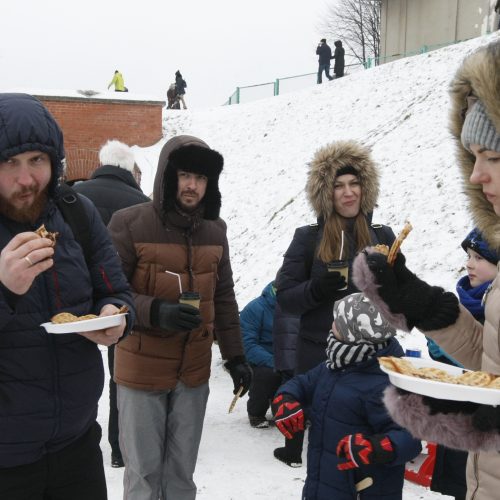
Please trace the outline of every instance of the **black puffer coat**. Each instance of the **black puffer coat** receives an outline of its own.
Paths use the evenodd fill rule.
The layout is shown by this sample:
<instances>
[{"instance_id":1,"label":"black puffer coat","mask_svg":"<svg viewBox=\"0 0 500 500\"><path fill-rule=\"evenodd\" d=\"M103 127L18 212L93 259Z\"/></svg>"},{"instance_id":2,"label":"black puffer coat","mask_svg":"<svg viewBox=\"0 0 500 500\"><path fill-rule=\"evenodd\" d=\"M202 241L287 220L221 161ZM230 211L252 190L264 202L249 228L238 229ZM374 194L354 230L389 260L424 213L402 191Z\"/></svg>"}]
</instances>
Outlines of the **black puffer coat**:
<instances>
[{"instance_id":1,"label":"black puffer coat","mask_svg":"<svg viewBox=\"0 0 500 500\"><path fill-rule=\"evenodd\" d=\"M134 312L132 298L115 250L98 213L89 200L82 198L90 225L92 246L90 268L86 263L80 246L51 197L39 219L33 225L17 223L0 215L0 250L18 233L33 230L43 223L49 231L59 231L54 257L54 266L36 278L28 292L21 296L14 295L0 284L0 468L11 467L35 462L48 452L60 450L83 435L95 421L104 379L102 358L98 345L77 334L53 335L46 332L40 325L49 321L54 314L65 311L78 315L91 313L98 314L105 304L127 305L130 310L128 329L133 321ZM0 94L0 158L37 150L48 152L52 159L53 178L60 169L63 152L62 135L54 119L34 97L22 94ZM57 187L54 182L50 190L57 196Z\"/></svg>"},{"instance_id":2,"label":"black puffer coat","mask_svg":"<svg viewBox=\"0 0 500 500\"><path fill-rule=\"evenodd\" d=\"M352 293L358 291L349 279L347 290L339 290L336 295L331 301L321 302L315 299L311 291L311 280L327 272L326 264L318 259L313 259L311 269L307 269L306 261L308 252L307 247L311 245L311 231L316 231L315 245L318 246L322 236L323 224L321 220L316 230L312 226L297 227L292 241L284 256L284 261L279 276L278 301L284 311L296 314L300 314L299 345L297 352L297 373L303 373L317 364L326 359L327 337L333 321L333 306L334 302ZM395 237L390 227L383 226L375 232L372 227L370 231L373 245L380 243L391 244ZM350 269L352 265L352 258L349 262Z\"/></svg>"},{"instance_id":3,"label":"black puffer coat","mask_svg":"<svg viewBox=\"0 0 500 500\"><path fill-rule=\"evenodd\" d=\"M324 44L319 45L316 50L316 54L319 56L318 61L319 64L330 64L330 60L332 59L332 54L331 49L326 43L322 43Z\"/></svg>"}]
</instances>

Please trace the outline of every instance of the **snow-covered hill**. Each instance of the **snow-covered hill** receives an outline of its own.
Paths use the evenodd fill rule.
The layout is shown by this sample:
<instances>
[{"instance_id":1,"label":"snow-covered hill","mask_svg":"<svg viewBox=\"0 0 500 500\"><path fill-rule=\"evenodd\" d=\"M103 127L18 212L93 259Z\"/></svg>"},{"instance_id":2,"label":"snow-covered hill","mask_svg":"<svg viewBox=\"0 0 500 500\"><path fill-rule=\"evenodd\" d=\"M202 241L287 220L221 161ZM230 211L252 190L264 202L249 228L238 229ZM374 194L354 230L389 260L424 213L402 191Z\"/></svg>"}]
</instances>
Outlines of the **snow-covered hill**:
<instances>
[{"instance_id":1,"label":"snow-covered hill","mask_svg":"<svg viewBox=\"0 0 500 500\"><path fill-rule=\"evenodd\" d=\"M296 227L315 221L304 195L307 165L316 149L331 140L354 138L371 146L382 173L382 192L373 221L389 223L397 233L407 219L413 223L414 230L403 245L409 267L430 282L452 289L464 269L465 255L459 245L471 225L461 190L461 183L447 126L449 103L447 92L449 82L463 57L479 46L499 37L498 33L361 72L312 88L248 104L195 111L166 111L164 123L165 140L177 134L190 134L200 137L225 156L225 166L220 185L223 198L222 216L227 221L237 296L240 307L259 294L266 283L273 279ZM261 431L249 428L246 418L245 402L241 401L233 414L227 416L227 407L231 398L231 383L228 375L222 372L218 351L214 348L212 387L196 476L200 500L299 498L305 469L292 470L272 458L272 449L283 442L276 429ZM135 148L138 162L143 172L143 188L149 194L152 190L155 167L162 142L150 148ZM406 500L445 498L408 483L403 494ZM121 498L120 471L108 469L111 500ZM422 343L422 336L415 334L402 339L404 343ZM101 419L104 424L106 403L104 398Z\"/></svg>"}]
</instances>

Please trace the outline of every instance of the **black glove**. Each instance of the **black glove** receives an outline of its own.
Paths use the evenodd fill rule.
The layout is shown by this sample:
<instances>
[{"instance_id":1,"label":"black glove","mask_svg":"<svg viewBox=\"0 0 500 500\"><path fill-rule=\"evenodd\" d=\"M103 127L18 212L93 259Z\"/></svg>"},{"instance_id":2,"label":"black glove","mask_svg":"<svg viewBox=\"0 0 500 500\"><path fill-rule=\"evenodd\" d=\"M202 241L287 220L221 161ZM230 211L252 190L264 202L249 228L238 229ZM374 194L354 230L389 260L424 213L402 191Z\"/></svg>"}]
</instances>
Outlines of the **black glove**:
<instances>
[{"instance_id":1,"label":"black glove","mask_svg":"<svg viewBox=\"0 0 500 500\"><path fill-rule=\"evenodd\" d=\"M464 401L459 401L439 399L426 396L422 396L422 402L429 407L430 415L434 415L438 413L446 414L453 413L460 413L470 415L475 413L481 406L480 404Z\"/></svg>"},{"instance_id":2,"label":"black glove","mask_svg":"<svg viewBox=\"0 0 500 500\"><path fill-rule=\"evenodd\" d=\"M478 405L478 409L473 413L472 420L472 424L474 428L480 431L486 432L495 431L500 433L500 407L497 407L485 405Z\"/></svg>"},{"instance_id":3,"label":"black glove","mask_svg":"<svg viewBox=\"0 0 500 500\"><path fill-rule=\"evenodd\" d=\"M164 330L177 331L186 331L196 329L202 322L199 309L187 304L171 304L164 301L161 301L158 306L156 321L152 321L154 325Z\"/></svg>"},{"instance_id":4,"label":"black glove","mask_svg":"<svg viewBox=\"0 0 500 500\"><path fill-rule=\"evenodd\" d=\"M364 465L379 464L383 464L391 462L394 458L394 452L392 443L388 437L384 435L380 435L366 436L360 433L347 435L338 442L336 453L339 458L347 458L346 462L340 463L336 466L340 470L346 470L358 468Z\"/></svg>"},{"instance_id":5,"label":"black glove","mask_svg":"<svg viewBox=\"0 0 500 500\"><path fill-rule=\"evenodd\" d=\"M301 404L288 394L284 393L276 396L271 405L271 409L274 416L276 426L281 433L288 439L292 439L296 432L304 430L304 413Z\"/></svg>"},{"instance_id":6,"label":"black glove","mask_svg":"<svg viewBox=\"0 0 500 500\"><path fill-rule=\"evenodd\" d=\"M244 356L236 356L230 360L225 363L224 366L229 372L233 381L234 385L234 389L233 394L237 393L240 387L244 387L240 397L244 395L249 389L252 379L253 374L252 370L250 366L247 362Z\"/></svg>"},{"instance_id":7,"label":"black glove","mask_svg":"<svg viewBox=\"0 0 500 500\"><path fill-rule=\"evenodd\" d=\"M346 286L346 278L336 271L331 272L325 272L322 276L311 279L310 289L313 296L316 300L321 301L333 298L336 292Z\"/></svg>"},{"instance_id":8,"label":"black glove","mask_svg":"<svg viewBox=\"0 0 500 500\"><path fill-rule=\"evenodd\" d=\"M404 254L398 253L393 266L388 265L386 256L378 252L373 253L366 253L367 264L374 275L376 282L380 285L378 292L381 298L388 306L392 313L404 315L410 331L414 326L423 331L437 330L451 325L457 320L459 313L459 305L457 297L452 292L445 292L443 288L430 285L420 279L405 266Z\"/></svg>"}]
</instances>

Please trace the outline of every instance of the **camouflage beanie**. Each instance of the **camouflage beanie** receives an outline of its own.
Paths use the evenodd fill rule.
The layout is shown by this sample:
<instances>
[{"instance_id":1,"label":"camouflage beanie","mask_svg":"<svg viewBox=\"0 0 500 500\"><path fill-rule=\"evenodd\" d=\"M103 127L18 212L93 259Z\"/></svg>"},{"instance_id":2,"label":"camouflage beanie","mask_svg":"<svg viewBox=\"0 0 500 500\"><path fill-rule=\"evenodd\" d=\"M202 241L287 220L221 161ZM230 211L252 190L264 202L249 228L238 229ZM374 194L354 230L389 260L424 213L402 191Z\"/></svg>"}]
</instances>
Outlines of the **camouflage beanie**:
<instances>
[{"instance_id":1,"label":"camouflage beanie","mask_svg":"<svg viewBox=\"0 0 500 500\"><path fill-rule=\"evenodd\" d=\"M334 309L334 320L335 326L343 342L349 344L370 343L375 344L384 343L396 335L396 329L387 322L378 310L363 293L355 293L345 297L340 300L335 302Z\"/></svg>"}]
</instances>

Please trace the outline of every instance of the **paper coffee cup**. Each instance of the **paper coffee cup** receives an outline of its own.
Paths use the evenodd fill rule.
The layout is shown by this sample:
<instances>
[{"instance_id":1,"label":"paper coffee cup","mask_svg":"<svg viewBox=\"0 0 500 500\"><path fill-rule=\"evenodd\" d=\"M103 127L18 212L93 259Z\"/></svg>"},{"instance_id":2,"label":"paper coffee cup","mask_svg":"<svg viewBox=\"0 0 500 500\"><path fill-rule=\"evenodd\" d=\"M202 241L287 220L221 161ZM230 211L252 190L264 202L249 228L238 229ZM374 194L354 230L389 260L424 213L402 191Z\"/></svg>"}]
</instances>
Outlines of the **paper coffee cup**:
<instances>
[{"instance_id":1,"label":"paper coffee cup","mask_svg":"<svg viewBox=\"0 0 500 500\"><path fill-rule=\"evenodd\" d=\"M338 290L343 290L347 289L348 284L349 272L349 265L347 261L343 260L338 260L340 261L335 261L327 263L327 268L328 272L339 272L345 278L346 282L346 286Z\"/></svg>"},{"instance_id":2,"label":"paper coffee cup","mask_svg":"<svg viewBox=\"0 0 500 500\"><path fill-rule=\"evenodd\" d=\"M198 292L182 292L179 298L179 303L186 304L188 304L198 309L199 309L200 303L200 296Z\"/></svg>"}]
</instances>

